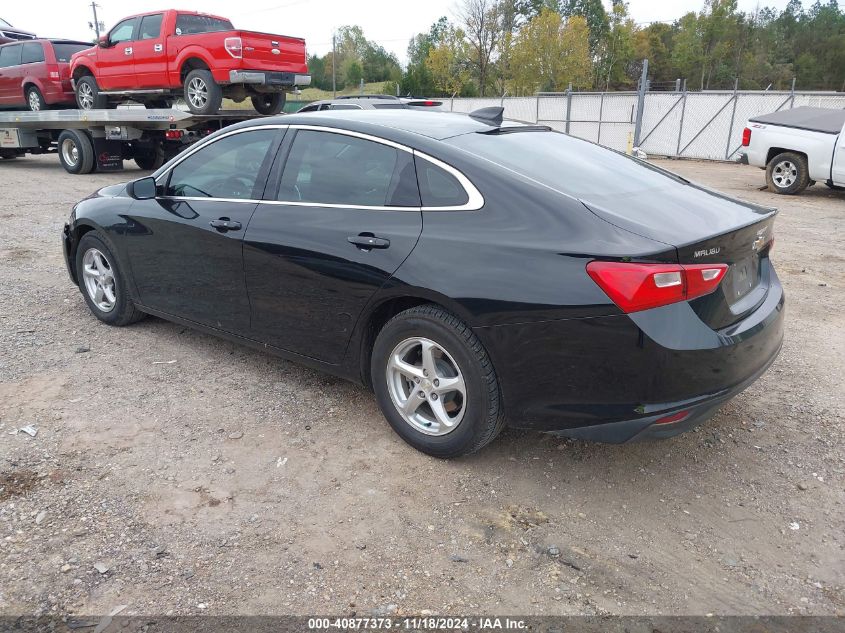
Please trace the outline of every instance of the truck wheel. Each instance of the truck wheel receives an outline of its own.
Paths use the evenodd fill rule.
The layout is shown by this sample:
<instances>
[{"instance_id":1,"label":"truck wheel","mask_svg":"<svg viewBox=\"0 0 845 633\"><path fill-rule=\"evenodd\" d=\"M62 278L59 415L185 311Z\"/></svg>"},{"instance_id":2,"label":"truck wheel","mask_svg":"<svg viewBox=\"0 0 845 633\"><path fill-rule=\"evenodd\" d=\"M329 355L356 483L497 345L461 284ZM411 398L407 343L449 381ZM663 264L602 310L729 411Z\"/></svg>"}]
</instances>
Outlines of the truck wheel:
<instances>
[{"instance_id":1,"label":"truck wheel","mask_svg":"<svg viewBox=\"0 0 845 633\"><path fill-rule=\"evenodd\" d=\"M266 115L276 115L283 111L286 100L286 93L269 93L250 97L254 108L259 114Z\"/></svg>"},{"instance_id":2,"label":"truck wheel","mask_svg":"<svg viewBox=\"0 0 845 633\"><path fill-rule=\"evenodd\" d=\"M223 97L222 89L215 81L210 71L197 69L190 72L185 79L184 90L185 100L191 113L195 114L206 115L216 114L220 109Z\"/></svg>"},{"instance_id":3,"label":"truck wheel","mask_svg":"<svg viewBox=\"0 0 845 633\"><path fill-rule=\"evenodd\" d=\"M58 151L61 164L68 173L75 174L87 174L93 172L95 165L95 160L93 143L85 131L69 129L62 132L58 139Z\"/></svg>"},{"instance_id":4,"label":"truck wheel","mask_svg":"<svg viewBox=\"0 0 845 633\"><path fill-rule=\"evenodd\" d=\"M37 87L31 86L26 90L25 97L29 110L36 112L49 109L44 100L43 96Z\"/></svg>"},{"instance_id":5,"label":"truck wheel","mask_svg":"<svg viewBox=\"0 0 845 633\"><path fill-rule=\"evenodd\" d=\"M805 156L792 152L784 152L774 157L768 164L766 170L766 180L769 190L779 194L794 195L800 193L809 186L810 182L808 165Z\"/></svg>"},{"instance_id":6,"label":"truck wheel","mask_svg":"<svg viewBox=\"0 0 845 633\"><path fill-rule=\"evenodd\" d=\"M156 170L164 164L165 160L164 149L159 145L154 146L156 147L139 149L135 151L134 159L139 168L143 170Z\"/></svg>"},{"instance_id":7,"label":"truck wheel","mask_svg":"<svg viewBox=\"0 0 845 633\"><path fill-rule=\"evenodd\" d=\"M82 77L77 81L76 88L76 98L79 108L83 110L104 109L108 107L108 102L106 97L100 94L96 81L93 76L87 75Z\"/></svg>"}]
</instances>

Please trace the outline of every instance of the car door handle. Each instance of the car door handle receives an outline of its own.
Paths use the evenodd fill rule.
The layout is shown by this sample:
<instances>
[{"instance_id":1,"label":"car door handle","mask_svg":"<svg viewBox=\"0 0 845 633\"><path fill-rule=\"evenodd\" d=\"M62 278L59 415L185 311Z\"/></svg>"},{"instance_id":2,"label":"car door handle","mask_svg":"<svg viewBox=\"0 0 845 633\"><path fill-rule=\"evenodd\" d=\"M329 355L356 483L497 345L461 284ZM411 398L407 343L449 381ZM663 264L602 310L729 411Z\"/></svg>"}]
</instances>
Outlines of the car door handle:
<instances>
[{"instance_id":1,"label":"car door handle","mask_svg":"<svg viewBox=\"0 0 845 633\"><path fill-rule=\"evenodd\" d=\"M162 52L163 50L163 45L161 44L157 44L155 45L154 46L154 52Z\"/></svg>"},{"instance_id":2,"label":"car door handle","mask_svg":"<svg viewBox=\"0 0 845 633\"><path fill-rule=\"evenodd\" d=\"M380 238L368 233L363 233L358 235L348 237L348 242L354 245L360 249L368 251L372 249L385 249L390 247L390 239Z\"/></svg>"},{"instance_id":3,"label":"car door handle","mask_svg":"<svg viewBox=\"0 0 845 633\"><path fill-rule=\"evenodd\" d=\"M131 47L126 47L124 50L125 55L131 55L133 51L133 48Z\"/></svg>"},{"instance_id":4,"label":"car door handle","mask_svg":"<svg viewBox=\"0 0 845 633\"><path fill-rule=\"evenodd\" d=\"M219 219L210 221L210 226L222 232L229 231L240 230L242 226L240 222L236 221L232 221L228 218L224 217Z\"/></svg>"}]
</instances>

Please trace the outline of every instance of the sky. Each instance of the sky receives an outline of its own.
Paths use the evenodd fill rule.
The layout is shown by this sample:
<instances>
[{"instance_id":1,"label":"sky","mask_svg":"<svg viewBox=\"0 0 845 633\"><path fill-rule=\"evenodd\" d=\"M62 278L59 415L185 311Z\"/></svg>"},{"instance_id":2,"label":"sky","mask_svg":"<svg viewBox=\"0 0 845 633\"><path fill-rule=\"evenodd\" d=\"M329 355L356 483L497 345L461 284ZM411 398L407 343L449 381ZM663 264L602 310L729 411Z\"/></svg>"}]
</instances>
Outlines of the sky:
<instances>
[{"instance_id":1,"label":"sky","mask_svg":"<svg viewBox=\"0 0 845 633\"><path fill-rule=\"evenodd\" d=\"M230 18L237 28L305 37L309 52L322 54L330 50L332 32L340 26L356 24L362 27L367 38L376 41L405 64L408 41L417 33L427 31L432 23L444 15L453 20L457 12L458 0L236 0L177 0L172 6L162 0L98 0L99 19L109 28L122 18L137 13L168 8L203 11ZM94 20L89 0L1 0L0 17L14 25L35 32L40 36L88 40L94 38L87 22ZM700 10L704 0L629 0L630 14L636 22L644 24L655 21L672 21L687 12ZM788 0L739 0L739 10L751 12L760 4L783 9ZM604 0L609 8L611 0Z\"/></svg>"}]
</instances>

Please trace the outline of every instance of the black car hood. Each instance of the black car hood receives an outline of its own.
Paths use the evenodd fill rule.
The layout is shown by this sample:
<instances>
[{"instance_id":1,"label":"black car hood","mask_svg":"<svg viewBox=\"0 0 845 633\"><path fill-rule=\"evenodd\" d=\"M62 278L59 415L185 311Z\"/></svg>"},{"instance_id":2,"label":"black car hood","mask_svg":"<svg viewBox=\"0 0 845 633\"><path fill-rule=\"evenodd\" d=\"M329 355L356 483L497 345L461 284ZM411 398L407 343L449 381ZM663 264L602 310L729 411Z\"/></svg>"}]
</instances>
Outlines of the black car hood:
<instances>
[{"instance_id":1,"label":"black car hood","mask_svg":"<svg viewBox=\"0 0 845 633\"><path fill-rule=\"evenodd\" d=\"M678 247L702 241L707 238L723 234L759 221L775 213L775 209L737 200L694 184L679 186L673 184L639 195L631 195L626 197L594 195L580 200L588 209L601 218L632 233Z\"/></svg>"}]
</instances>

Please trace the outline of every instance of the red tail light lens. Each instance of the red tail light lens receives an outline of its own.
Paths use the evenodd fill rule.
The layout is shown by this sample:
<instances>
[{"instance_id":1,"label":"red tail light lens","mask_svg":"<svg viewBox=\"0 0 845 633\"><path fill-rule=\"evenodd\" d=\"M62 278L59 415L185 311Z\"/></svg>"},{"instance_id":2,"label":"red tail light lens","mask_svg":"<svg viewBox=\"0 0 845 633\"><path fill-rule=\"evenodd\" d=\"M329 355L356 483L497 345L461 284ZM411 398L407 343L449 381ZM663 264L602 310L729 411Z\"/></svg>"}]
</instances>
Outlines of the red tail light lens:
<instances>
[{"instance_id":1,"label":"red tail light lens","mask_svg":"<svg viewBox=\"0 0 845 633\"><path fill-rule=\"evenodd\" d=\"M183 130L167 130L165 133L165 138L168 140L178 140L182 138L184 134Z\"/></svg>"},{"instance_id":2,"label":"red tail light lens","mask_svg":"<svg viewBox=\"0 0 845 633\"><path fill-rule=\"evenodd\" d=\"M227 37L224 41L224 45L227 52L234 58L243 58L243 50L242 39L239 37Z\"/></svg>"},{"instance_id":3,"label":"red tail light lens","mask_svg":"<svg viewBox=\"0 0 845 633\"><path fill-rule=\"evenodd\" d=\"M711 293L716 289L726 273L728 266L724 264L643 264L623 262L614 262L592 261L587 266L587 271L590 276L617 306L626 313L631 313L696 298Z\"/></svg>"},{"instance_id":4,"label":"red tail light lens","mask_svg":"<svg viewBox=\"0 0 845 633\"><path fill-rule=\"evenodd\" d=\"M747 127L743 129L742 140L742 146L746 147L750 145L752 130Z\"/></svg>"}]
</instances>

